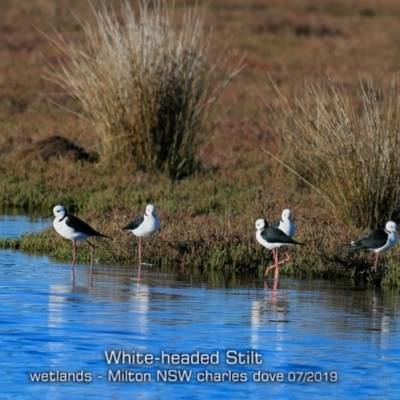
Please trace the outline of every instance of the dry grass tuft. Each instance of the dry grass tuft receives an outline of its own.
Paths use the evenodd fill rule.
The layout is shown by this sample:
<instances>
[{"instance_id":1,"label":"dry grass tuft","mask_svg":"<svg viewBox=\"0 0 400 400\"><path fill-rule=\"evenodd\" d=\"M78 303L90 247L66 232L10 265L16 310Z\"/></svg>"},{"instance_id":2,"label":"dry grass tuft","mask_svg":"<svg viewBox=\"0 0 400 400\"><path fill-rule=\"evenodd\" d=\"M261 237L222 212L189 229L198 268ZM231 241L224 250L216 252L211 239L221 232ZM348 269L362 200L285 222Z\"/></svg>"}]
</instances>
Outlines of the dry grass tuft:
<instances>
[{"instance_id":1,"label":"dry grass tuft","mask_svg":"<svg viewBox=\"0 0 400 400\"><path fill-rule=\"evenodd\" d=\"M93 8L96 26L81 22L86 40L85 44L69 41L60 35L54 42L68 58L62 62L61 68L49 72L50 78L68 91L81 102L86 119L93 125L98 141L99 151L103 158L117 160L121 162L133 161L137 169L145 171L161 171L175 179L192 173L196 164L196 155L201 136L204 132L209 110L229 81L238 70L227 74L224 79L217 82L217 70L223 63L222 58L208 65L210 37L205 37L203 30L203 15L196 9L186 11L180 29L173 27L173 11L161 0L148 1L139 0L139 20L127 1L121 6L122 22L119 21L114 11L107 9L105 4L98 10Z\"/></svg>"},{"instance_id":2,"label":"dry grass tuft","mask_svg":"<svg viewBox=\"0 0 400 400\"><path fill-rule=\"evenodd\" d=\"M354 98L347 95L343 87L338 88L328 80L324 86L316 86L306 85L304 93L290 101L276 89L278 100L276 107L270 105L268 114L285 150L280 162L320 193L334 208L342 221L348 226L361 228L382 226L390 218L398 203L400 194L399 176L400 166L399 148L400 142L399 126L400 122L400 96L399 87L394 83L388 92L377 92L370 80L365 86L361 85L360 90Z\"/></svg>"}]
</instances>

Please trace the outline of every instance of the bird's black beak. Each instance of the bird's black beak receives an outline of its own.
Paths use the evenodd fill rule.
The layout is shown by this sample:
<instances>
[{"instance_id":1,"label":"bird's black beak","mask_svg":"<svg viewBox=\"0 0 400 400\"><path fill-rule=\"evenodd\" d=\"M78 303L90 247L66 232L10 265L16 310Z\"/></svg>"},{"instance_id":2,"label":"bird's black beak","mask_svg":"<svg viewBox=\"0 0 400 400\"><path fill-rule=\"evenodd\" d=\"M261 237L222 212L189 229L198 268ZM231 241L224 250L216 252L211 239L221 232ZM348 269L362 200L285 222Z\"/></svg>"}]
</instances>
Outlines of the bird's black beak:
<instances>
[{"instance_id":1,"label":"bird's black beak","mask_svg":"<svg viewBox=\"0 0 400 400\"><path fill-rule=\"evenodd\" d=\"M53 215L53 214L51 214L49 215L41 218L44 219L54 216Z\"/></svg>"}]
</instances>

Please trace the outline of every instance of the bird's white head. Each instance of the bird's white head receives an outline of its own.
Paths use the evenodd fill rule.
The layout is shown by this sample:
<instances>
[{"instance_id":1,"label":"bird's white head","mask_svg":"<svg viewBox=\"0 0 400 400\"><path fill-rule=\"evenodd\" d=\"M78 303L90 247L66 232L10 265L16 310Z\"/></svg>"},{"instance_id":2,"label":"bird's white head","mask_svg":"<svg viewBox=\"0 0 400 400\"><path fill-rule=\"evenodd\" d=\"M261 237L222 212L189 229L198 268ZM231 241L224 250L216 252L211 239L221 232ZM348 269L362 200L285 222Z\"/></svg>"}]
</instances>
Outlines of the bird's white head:
<instances>
[{"instance_id":1,"label":"bird's white head","mask_svg":"<svg viewBox=\"0 0 400 400\"><path fill-rule=\"evenodd\" d=\"M397 224L395 222L391 221L387 222L385 227L386 231L387 231L391 233L392 232L396 232L397 230Z\"/></svg>"},{"instance_id":2,"label":"bird's white head","mask_svg":"<svg viewBox=\"0 0 400 400\"><path fill-rule=\"evenodd\" d=\"M151 215L156 216L156 209L154 205L152 204L148 204L146 207L145 213L148 217L149 216Z\"/></svg>"},{"instance_id":3,"label":"bird's white head","mask_svg":"<svg viewBox=\"0 0 400 400\"><path fill-rule=\"evenodd\" d=\"M53 215L57 218L64 218L67 213L67 211L65 207L61 205L56 205L53 209Z\"/></svg>"},{"instance_id":4,"label":"bird's white head","mask_svg":"<svg viewBox=\"0 0 400 400\"><path fill-rule=\"evenodd\" d=\"M292 211L289 209L284 209L282 212L281 218L283 221L290 220L292 217Z\"/></svg>"},{"instance_id":5,"label":"bird's white head","mask_svg":"<svg viewBox=\"0 0 400 400\"><path fill-rule=\"evenodd\" d=\"M258 230L264 229L267 225L267 223L265 219L258 219L255 223L255 228Z\"/></svg>"}]
</instances>

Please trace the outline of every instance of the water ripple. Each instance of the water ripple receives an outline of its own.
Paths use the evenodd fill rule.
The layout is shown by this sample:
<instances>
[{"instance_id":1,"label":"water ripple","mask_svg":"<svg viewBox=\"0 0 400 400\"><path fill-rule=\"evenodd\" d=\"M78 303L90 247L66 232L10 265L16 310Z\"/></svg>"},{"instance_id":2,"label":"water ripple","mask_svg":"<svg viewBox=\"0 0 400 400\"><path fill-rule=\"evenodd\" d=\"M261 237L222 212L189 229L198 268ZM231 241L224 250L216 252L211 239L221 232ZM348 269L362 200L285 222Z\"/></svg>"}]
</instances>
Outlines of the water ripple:
<instances>
[{"instance_id":1,"label":"water ripple","mask_svg":"<svg viewBox=\"0 0 400 400\"><path fill-rule=\"evenodd\" d=\"M399 318L397 306L400 296L395 292L355 288L348 284L319 281L298 281L282 278L278 292L266 291L256 278L239 287L210 287L205 283L194 284L180 274L160 272L153 268L145 268L140 283L136 278L136 269L117 265L95 265L93 288L89 286L89 266L81 264L76 265L76 285L72 286L70 264L50 261L47 257L28 256L11 250L0 251L0 294L1 308L0 329L2 340L0 363L2 374L2 398L33 398L56 399L79 398L123 398L148 399L206 399L210 398L263 399L275 396L280 399L391 398L400 391L397 375L400 359ZM105 353L111 351L129 354L147 354L160 359L149 364L107 364ZM175 364L172 357L184 354L192 355L199 351L205 357L218 354L218 364ZM110 382L108 378L119 371L122 378L124 371L132 372L137 380L150 374L151 382ZM53 373L59 382L30 382L31 373ZM73 373L76 380L90 376L91 382L60 382L61 373ZM172 382L184 370L192 374L188 381ZM161 377L169 373L169 382L164 382ZM261 362L257 364L254 358L257 353Z\"/></svg>"}]
</instances>

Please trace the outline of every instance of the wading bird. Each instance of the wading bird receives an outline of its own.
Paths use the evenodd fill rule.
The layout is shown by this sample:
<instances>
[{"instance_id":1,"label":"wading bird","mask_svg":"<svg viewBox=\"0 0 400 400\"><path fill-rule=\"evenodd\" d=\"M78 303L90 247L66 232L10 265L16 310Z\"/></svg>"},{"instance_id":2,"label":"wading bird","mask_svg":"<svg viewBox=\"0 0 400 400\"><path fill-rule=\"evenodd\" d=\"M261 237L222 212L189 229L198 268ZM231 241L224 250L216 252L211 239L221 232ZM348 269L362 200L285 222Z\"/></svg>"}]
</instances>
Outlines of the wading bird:
<instances>
[{"instance_id":1,"label":"wading bird","mask_svg":"<svg viewBox=\"0 0 400 400\"><path fill-rule=\"evenodd\" d=\"M285 209L282 211L281 218L279 219L274 221L269 225L278 228L284 232L287 236L292 237L293 237L296 231L296 228L292 220L292 211L289 209Z\"/></svg>"},{"instance_id":2,"label":"wading bird","mask_svg":"<svg viewBox=\"0 0 400 400\"><path fill-rule=\"evenodd\" d=\"M346 246L347 249L355 250L358 249L366 249L376 253L376 257L374 265L374 271L378 270L377 269L379 254L388 250L397 243L398 239L397 229L397 225L394 221L390 221L386 223L385 228L380 228L372 231L368 233L356 240L351 242L351 244Z\"/></svg>"},{"instance_id":3,"label":"wading bird","mask_svg":"<svg viewBox=\"0 0 400 400\"><path fill-rule=\"evenodd\" d=\"M103 237L111 239L111 238L98 232L82 220L74 216L68 214L66 209L63 205L58 205L53 208L53 213L43 218L48 218L54 215L53 226L57 233L63 237L73 242L73 256L71 268L74 269L76 258L76 242L84 240L90 237ZM90 245L91 255L90 265L91 271L91 278L90 280L92 284L93 257L94 246L91 242L87 241Z\"/></svg>"},{"instance_id":4,"label":"wading bird","mask_svg":"<svg viewBox=\"0 0 400 400\"><path fill-rule=\"evenodd\" d=\"M279 274L279 265L289 260L290 257L278 263L278 248L283 246L300 245L305 245L298 242L293 239L276 227L272 226L268 226L268 222L264 219L258 219L255 224L256 231L256 238L259 243L268 249L272 251L274 258L275 264L265 269L265 275L267 275L270 269L275 267L275 276L274 278L277 282Z\"/></svg>"},{"instance_id":5,"label":"wading bird","mask_svg":"<svg viewBox=\"0 0 400 400\"><path fill-rule=\"evenodd\" d=\"M296 231L296 228L292 220L292 213L290 209L284 209L281 214L281 218L272 222L270 226L278 228L288 236L293 237ZM286 258L282 263L290 260L290 255L286 252L285 251ZM276 250L276 251L278 255L278 250Z\"/></svg>"},{"instance_id":6,"label":"wading bird","mask_svg":"<svg viewBox=\"0 0 400 400\"><path fill-rule=\"evenodd\" d=\"M131 221L129 224L121 229L130 230L134 235L138 237L138 252L139 264L138 275L140 278L140 271L142 260L142 237L147 237L151 236L158 230L160 226L160 222L157 216L155 206L152 204L148 204L145 209L145 213L140 215Z\"/></svg>"}]
</instances>

